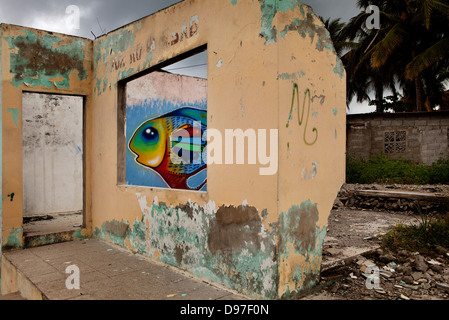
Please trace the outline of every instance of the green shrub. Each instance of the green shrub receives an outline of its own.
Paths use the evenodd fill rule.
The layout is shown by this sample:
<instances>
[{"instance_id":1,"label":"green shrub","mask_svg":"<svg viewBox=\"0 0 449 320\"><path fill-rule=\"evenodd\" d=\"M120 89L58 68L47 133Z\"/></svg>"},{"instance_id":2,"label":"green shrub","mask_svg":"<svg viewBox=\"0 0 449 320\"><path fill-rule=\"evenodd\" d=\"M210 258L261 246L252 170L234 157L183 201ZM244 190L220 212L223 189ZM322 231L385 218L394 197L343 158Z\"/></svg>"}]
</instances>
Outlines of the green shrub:
<instances>
[{"instance_id":1,"label":"green shrub","mask_svg":"<svg viewBox=\"0 0 449 320\"><path fill-rule=\"evenodd\" d=\"M420 164L415 164L407 160L391 160L387 157L382 155L370 160L357 159L350 154L347 158L347 183L351 183L370 184L374 183L393 184L413 184L417 185L432 184L449 184L449 160L439 160L431 166Z\"/></svg>"},{"instance_id":2,"label":"green shrub","mask_svg":"<svg viewBox=\"0 0 449 320\"><path fill-rule=\"evenodd\" d=\"M421 218L418 224L410 225L406 225L400 224L392 228L393 229L382 238L382 247L395 252L404 249L415 252L428 253L432 253L434 249L438 246L449 248L449 215L442 217L433 218L423 213L420 209L419 211Z\"/></svg>"},{"instance_id":3,"label":"green shrub","mask_svg":"<svg viewBox=\"0 0 449 320\"><path fill-rule=\"evenodd\" d=\"M438 161L431 166L430 175L430 183L435 184L445 184L449 182L449 160L447 159L443 159Z\"/></svg>"}]
</instances>

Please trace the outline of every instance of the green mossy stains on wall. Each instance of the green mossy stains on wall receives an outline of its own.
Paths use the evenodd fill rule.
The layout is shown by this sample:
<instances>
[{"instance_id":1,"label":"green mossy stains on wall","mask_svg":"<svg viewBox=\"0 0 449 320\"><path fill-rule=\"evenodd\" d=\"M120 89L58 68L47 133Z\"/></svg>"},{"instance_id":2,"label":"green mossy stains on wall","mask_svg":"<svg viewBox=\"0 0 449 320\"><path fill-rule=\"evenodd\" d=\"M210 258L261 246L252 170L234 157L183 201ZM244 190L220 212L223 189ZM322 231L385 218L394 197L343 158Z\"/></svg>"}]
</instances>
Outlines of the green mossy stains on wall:
<instances>
[{"instance_id":1,"label":"green mossy stains on wall","mask_svg":"<svg viewBox=\"0 0 449 320\"><path fill-rule=\"evenodd\" d=\"M291 299L305 290L312 288L319 281L323 242L327 232L326 228L320 229L317 225L319 216L317 205L307 201L298 206L294 206L286 213L281 215L278 224L271 226L272 230L266 229L256 208L246 206L232 207L222 207L217 210L212 202L202 207L193 203L176 207L156 202L148 206L146 197L137 196L142 212L142 217L133 223L113 221L103 223L102 228L97 228L93 236L126 248L134 252L187 271L201 278L221 283L233 289L257 298L274 299L280 298ZM284 261L289 259L291 244L294 248L294 254L304 256L307 263L296 266L292 276L294 285L288 287L281 297L278 296L279 265Z\"/></svg>"},{"instance_id":2,"label":"green mossy stains on wall","mask_svg":"<svg viewBox=\"0 0 449 320\"><path fill-rule=\"evenodd\" d=\"M168 206L163 203L148 205L145 197L139 197L139 201L142 212L142 218L137 220L132 224L114 221L104 223L101 228L96 228L95 236L99 238L127 248L137 253L185 270L201 278L222 283L235 290L260 298L275 299L277 291L276 284L276 257L275 231L269 231L264 228L261 218L256 209L248 207L230 207L215 209L215 205L211 203L203 207L193 203L189 203L178 207ZM214 237L218 229L222 232L221 237ZM235 217L245 217L237 221ZM234 236L240 233L239 238Z\"/></svg>"},{"instance_id":3,"label":"green mossy stains on wall","mask_svg":"<svg viewBox=\"0 0 449 320\"><path fill-rule=\"evenodd\" d=\"M304 16L304 5L301 1L295 0L259 0L261 8L261 18L262 22L261 29L261 36L266 40L265 44L267 45L274 42L277 42L278 32L277 26L273 25L275 16L279 12L286 12L289 10L293 10L298 6L300 10Z\"/></svg>"},{"instance_id":4,"label":"green mossy stains on wall","mask_svg":"<svg viewBox=\"0 0 449 320\"><path fill-rule=\"evenodd\" d=\"M300 293L313 287L319 282L320 274L320 267L322 259L322 250L327 231L326 227L321 228L317 225L319 218L318 206L310 201L306 201L299 206L294 206L286 213L280 214L279 227L279 255L280 259L289 259L291 244L294 248L294 254L305 257L306 261L305 265L298 265L293 273L293 283L295 284L293 288L288 287L282 298L289 299Z\"/></svg>"},{"instance_id":5,"label":"green mossy stains on wall","mask_svg":"<svg viewBox=\"0 0 449 320\"><path fill-rule=\"evenodd\" d=\"M316 40L316 49L321 52L324 50L328 50L337 55L329 32L325 27L322 21L314 14L312 9L301 2L297 0L259 0L261 8L261 17L262 23L260 35L266 40L265 45L278 41L278 33L283 40L288 32L297 32L303 38L310 37L312 43ZM298 8L302 18L294 18L290 23L282 27L274 25L275 16L279 12L286 12ZM342 80L345 74L344 66L340 59L337 57L334 71Z\"/></svg>"},{"instance_id":6,"label":"green mossy stains on wall","mask_svg":"<svg viewBox=\"0 0 449 320\"><path fill-rule=\"evenodd\" d=\"M84 40L80 39L73 39L70 45L56 46L62 39L54 35L45 34L41 37L28 30L24 30L25 36L9 37L5 38L13 52L10 59L11 63L10 70L14 75L12 84L17 87L23 84L30 86L37 86L65 88L70 88L70 81L69 77L72 72L77 71L79 80L83 80L87 79L87 71L84 65L86 44ZM45 57L45 59L35 59L36 56Z\"/></svg>"},{"instance_id":7,"label":"green mossy stains on wall","mask_svg":"<svg viewBox=\"0 0 449 320\"><path fill-rule=\"evenodd\" d=\"M113 54L118 54L119 52L123 53L130 47L134 46L135 37L134 33L130 30L120 30L120 32L112 34L107 36L107 38L104 43L104 49L106 49L109 55L111 50Z\"/></svg>"},{"instance_id":8,"label":"green mossy stains on wall","mask_svg":"<svg viewBox=\"0 0 449 320\"><path fill-rule=\"evenodd\" d=\"M124 54L129 48L134 47L135 40L135 36L132 30L120 30L120 31L106 36L96 40L94 44L94 72L96 80L95 94L98 95L105 91L109 83L107 73L112 71L112 65L116 66L120 69L125 67L128 59L126 59ZM120 72L119 80L134 73L134 69L129 69L125 71ZM104 78L98 77L98 69L101 65L105 65L104 74ZM110 59L116 59L116 64Z\"/></svg>"},{"instance_id":9,"label":"green mossy stains on wall","mask_svg":"<svg viewBox=\"0 0 449 320\"><path fill-rule=\"evenodd\" d=\"M101 239L106 240L110 239L108 240L112 243L124 247L125 241L129 235L130 231L130 226L129 222L119 221L114 220L112 221L104 222L101 229L95 228L94 236Z\"/></svg>"},{"instance_id":10,"label":"green mossy stains on wall","mask_svg":"<svg viewBox=\"0 0 449 320\"><path fill-rule=\"evenodd\" d=\"M108 57L113 55L117 55L121 53L125 53L130 47L134 46L135 38L134 33L130 30L120 30L120 32L113 33L106 36L97 40L94 45L94 67L97 68L100 62L106 63Z\"/></svg>"},{"instance_id":11,"label":"green mossy stains on wall","mask_svg":"<svg viewBox=\"0 0 449 320\"><path fill-rule=\"evenodd\" d=\"M343 62L338 58L337 57L336 65L334 69L333 68L334 73L338 75L341 79L343 79L345 75L345 68Z\"/></svg>"},{"instance_id":12,"label":"green mossy stains on wall","mask_svg":"<svg viewBox=\"0 0 449 320\"><path fill-rule=\"evenodd\" d=\"M18 123L20 115L19 109L15 108L10 108L9 110L8 108L8 113L11 113L12 117L13 120L17 128L19 124L20 123Z\"/></svg>"},{"instance_id":13,"label":"green mossy stains on wall","mask_svg":"<svg viewBox=\"0 0 449 320\"><path fill-rule=\"evenodd\" d=\"M13 228L10 232L6 242L3 246L3 248L9 250L14 249L18 249L23 248L23 244L21 241L23 233L23 229L21 228Z\"/></svg>"}]
</instances>

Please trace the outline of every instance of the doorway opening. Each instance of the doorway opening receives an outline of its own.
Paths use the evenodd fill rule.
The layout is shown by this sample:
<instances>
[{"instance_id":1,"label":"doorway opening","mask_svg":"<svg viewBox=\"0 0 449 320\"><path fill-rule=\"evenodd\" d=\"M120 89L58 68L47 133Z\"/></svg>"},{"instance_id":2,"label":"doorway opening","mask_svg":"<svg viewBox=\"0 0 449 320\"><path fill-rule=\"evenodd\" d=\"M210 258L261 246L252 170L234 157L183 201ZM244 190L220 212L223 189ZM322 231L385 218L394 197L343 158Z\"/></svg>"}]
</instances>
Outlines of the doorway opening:
<instances>
[{"instance_id":1,"label":"doorway opening","mask_svg":"<svg viewBox=\"0 0 449 320\"><path fill-rule=\"evenodd\" d=\"M85 171L84 98L80 96L75 96L33 93L24 92L22 99L23 181L23 212L24 238L56 234L81 230L84 226L84 191Z\"/></svg>"}]
</instances>

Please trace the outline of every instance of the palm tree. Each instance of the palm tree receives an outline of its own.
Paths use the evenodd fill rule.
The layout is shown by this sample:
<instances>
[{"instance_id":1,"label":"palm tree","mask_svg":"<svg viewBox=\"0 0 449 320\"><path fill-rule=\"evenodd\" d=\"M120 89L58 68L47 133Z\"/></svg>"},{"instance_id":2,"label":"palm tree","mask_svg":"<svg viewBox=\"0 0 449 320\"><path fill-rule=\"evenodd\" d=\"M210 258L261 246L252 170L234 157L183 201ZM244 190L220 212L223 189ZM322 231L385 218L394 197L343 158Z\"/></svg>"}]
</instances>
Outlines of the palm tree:
<instances>
[{"instance_id":1,"label":"palm tree","mask_svg":"<svg viewBox=\"0 0 449 320\"><path fill-rule=\"evenodd\" d=\"M347 25L345 23L341 21L341 18L333 19L330 18L326 19L320 16L320 18L323 22L325 26L325 27L329 32L338 56L341 56L341 54L347 47L351 43L347 43L345 38L344 40L342 33L343 28Z\"/></svg>"},{"instance_id":2,"label":"palm tree","mask_svg":"<svg viewBox=\"0 0 449 320\"><path fill-rule=\"evenodd\" d=\"M384 29L371 31L365 26L369 15L364 11L352 18L341 30L339 37L340 41L345 41L346 44L352 44L345 47L349 50L341 56L342 60L345 65L347 72L347 89L348 105L355 97L358 102L369 101L376 106L376 112L384 112L384 101L383 97L386 90L390 90L396 98L397 92L395 84L395 66L392 64L386 64L377 70L373 69L367 52L379 41L384 34ZM375 99L371 101L370 92L374 92Z\"/></svg>"},{"instance_id":3,"label":"palm tree","mask_svg":"<svg viewBox=\"0 0 449 320\"><path fill-rule=\"evenodd\" d=\"M370 5L375 5L379 7L381 15L381 30L370 30L366 28L365 23L369 15L363 11L349 22L341 32L341 36L349 40L357 42L358 46L349 52L343 57L348 73L348 98L351 92L359 99L366 100L366 90L370 89L375 91L378 112L382 112L383 91L388 88L396 95L395 83L399 84L403 92L405 102L409 104L411 111L423 111L425 106L429 112L435 104L441 103L444 91L443 83L448 79L449 35L449 0L358 0L358 8L365 8Z\"/></svg>"}]
</instances>

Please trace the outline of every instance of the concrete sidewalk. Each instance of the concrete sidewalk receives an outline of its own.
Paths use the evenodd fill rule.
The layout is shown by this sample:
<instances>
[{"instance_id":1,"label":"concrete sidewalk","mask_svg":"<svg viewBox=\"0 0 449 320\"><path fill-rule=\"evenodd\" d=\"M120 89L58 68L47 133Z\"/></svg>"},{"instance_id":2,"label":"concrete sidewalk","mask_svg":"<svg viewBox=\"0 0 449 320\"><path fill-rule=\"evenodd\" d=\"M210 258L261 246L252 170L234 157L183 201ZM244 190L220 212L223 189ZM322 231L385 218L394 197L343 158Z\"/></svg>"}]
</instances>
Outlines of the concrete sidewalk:
<instances>
[{"instance_id":1,"label":"concrete sidewalk","mask_svg":"<svg viewBox=\"0 0 449 320\"><path fill-rule=\"evenodd\" d=\"M6 253L3 257L2 287L7 287L13 292L19 290L23 297L27 299L70 300L243 300L247 298L223 288L203 282L171 267L156 263L96 240L83 240L70 242ZM70 274L65 274L67 267L73 265L79 266L81 286L80 290L67 290L66 281Z\"/></svg>"}]
</instances>

